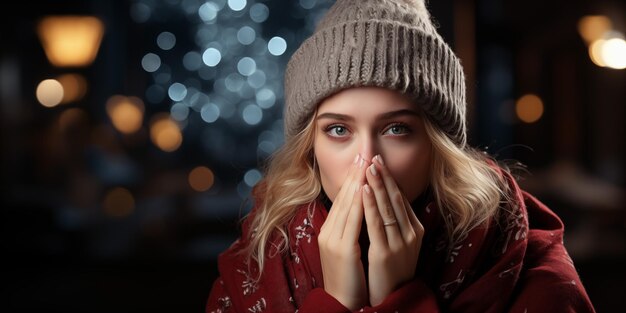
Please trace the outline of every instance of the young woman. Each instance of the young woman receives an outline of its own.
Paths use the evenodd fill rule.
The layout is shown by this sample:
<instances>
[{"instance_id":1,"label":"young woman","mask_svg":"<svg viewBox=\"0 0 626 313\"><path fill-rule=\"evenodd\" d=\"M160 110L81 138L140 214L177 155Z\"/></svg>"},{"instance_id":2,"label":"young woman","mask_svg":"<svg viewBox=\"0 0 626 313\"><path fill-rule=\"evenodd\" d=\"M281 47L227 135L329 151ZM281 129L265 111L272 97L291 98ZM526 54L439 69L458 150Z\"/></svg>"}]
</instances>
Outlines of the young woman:
<instances>
[{"instance_id":1,"label":"young woman","mask_svg":"<svg viewBox=\"0 0 626 313\"><path fill-rule=\"evenodd\" d=\"M253 189L254 207L243 223L241 238L219 257L220 277L214 282L205 312L595 312L563 243L563 224L553 212L533 196L520 189L510 172L484 153L466 145L464 74L459 61L434 28L422 0L338 0L323 18L313 35L301 45L288 62L285 78L285 144L269 161L263 180Z\"/></svg>"}]
</instances>

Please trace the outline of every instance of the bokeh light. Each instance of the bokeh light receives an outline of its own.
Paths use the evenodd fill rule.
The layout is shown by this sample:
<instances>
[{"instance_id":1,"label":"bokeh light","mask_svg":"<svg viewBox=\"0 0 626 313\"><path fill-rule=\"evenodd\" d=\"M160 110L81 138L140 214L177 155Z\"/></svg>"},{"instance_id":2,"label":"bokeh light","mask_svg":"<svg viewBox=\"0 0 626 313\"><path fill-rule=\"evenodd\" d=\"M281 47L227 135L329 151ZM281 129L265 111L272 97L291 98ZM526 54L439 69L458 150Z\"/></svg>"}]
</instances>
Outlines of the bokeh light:
<instances>
[{"instance_id":1,"label":"bokeh light","mask_svg":"<svg viewBox=\"0 0 626 313\"><path fill-rule=\"evenodd\" d=\"M172 152L178 149L182 143L182 134L178 125L167 113L158 113L152 119L150 129L150 136L152 141L157 147L166 152Z\"/></svg>"},{"instance_id":2,"label":"bokeh light","mask_svg":"<svg viewBox=\"0 0 626 313\"><path fill-rule=\"evenodd\" d=\"M542 100L537 95L531 94L526 94L518 99L516 103L516 113L519 119L526 123L533 123L537 121L542 117L544 110L544 105Z\"/></svg>"},{"instance_id":3,"label":"bokeh light","mask_svg":"<svg viewBox=\"0 0 626 313\"><path fill-rule=\"evenodd\" d=\"M602 15L588 15L590 16L585 16L580 19L578 25L578 30L581 36L585 41L588 44L599 39L603 38L604 35L612 29L612 24L611 20L607 17Z\"/></svg>"},{"instance_id":4,"label":"bokeh light","mask_svg":"<svg viewBox=\"0 0 626 313\"><path fill-rule=\"evenodd\" d=\"M84 77L78 74L69 73L58 76L56 79L63 87L63 98L61 102L62 104L78 101L82 99L85 95L87 91L87 83Z\"/></svg>"},{"instance_id":5,"label":"bokeh light","mask_svg":"<svg viewBox=\"0 0 626 313\"><path fill-rule=\"evenodd\" d=\"M55 66L62 67L77 67L89 65L93 62L97 54L104 32L104 23L97 18L92 16L78 16L69 15L65 16L54 16L44 17L40 22L38 26L38 34L42 42L46 55L51 63Z\"/></svg>"},{"instance_id":6,"label":"bokeh light","mask_svg":"<svg viewBox=\"0 0 626 313\"><path fill-rule=\"evenodd\" d=\"M112 189L107 192L104 198L103 205L104 212L108 215L114 217L125 217L129 215L134 211L135 207L135 201L134 197L130 191L121 187L117 187Z\"/></svg>"},{"instance_id":7,"label":"bokeh light","mask_svg":"<svg viewBox=\"0 0 626 313\"><path fill-rule=\"evenodd\" d=\"M286 51L287 45L286 41L281 37L276 36L276 37L271 38L269 42L268 43L268 50L272 55L279 56L283 54Z\"/></svg>"},{"instance_id":8,"label":"bokeh light","mask_svg":"<svg viewBox=\"0 0 626 313\"><path fill-rule=\"evenodd\" d=\"M607 40L602 44L601 55L604 63L608 67L615 69L626 69L626 41L621 38L613 38L608 40Z\"/></svg>"},{"instance_id":9,"label":"bokeh light","mask_svg":"<svg viewBox=\"0 0 626 313\"><path fill-rule=\"evenodd\" d=\"M136 132L141 128L144 114L144 108L143 101L136 97L129 97L118 95L114 95L108 99L106 106L106 110L114 127L123 134L131 134Z\"/></svg>"},{"instance_id":10,"label":"bokeh light","mask_svg":"<svg viewBox=\"0 0 626 313\"><path fill-rule=\"evenodd\" d=\"M204 166L195 167L189 174L188 179L189 185L196 191L201 192L209 190L213 186L214 182L214 175L212 171L208 168Z\"/></svg>"},{"instance_id":11,"label":"bokeh light","mask_svg":"<svg viewBox=\"0 0 626 313\"><path fill-rule=\"evenodd\" d=\"M176 37L173 33L165 31L167 32L165 32L160 33L157 37L157 45L163 50L170 50L175 47L176 41Z\"/></svg>"},{"instance_id":12,"label":"bokeh light","mask_svg":"<svg viewBox=\"0 0 626 313\"><path fill-rule=\"evenodd\" d=\"M64 96L64 92L62 84L56 80L52 79L46 79L39 83L36 89L36 98L43 106L48 107L54 107L60 104Z\"/></svg>"},{"instance_id":13,"label":"bokeh light","mask_svg":"<svg viewBox=\"0 0 626 313\"><path fill-rule=\"evenodd\" d=\"M204 52L202 56L202 59L204 63L208 66L213 67L217 66L221 60L221 55L220 51L214 48L209 48L204 51Z\"/></svg>"},{"instance_id":14,"label":"bokeh light","mask_svg":"<svg viewBox=\"0 0 626 313\"><path fill-rule=\"evenodd\" d=\"M153 53L147 53L142 59L141 64L143 69L147 72L154 72L158 70L160 68L161 64L161 60L159 56Z\"/></svg>"}]
</instances>

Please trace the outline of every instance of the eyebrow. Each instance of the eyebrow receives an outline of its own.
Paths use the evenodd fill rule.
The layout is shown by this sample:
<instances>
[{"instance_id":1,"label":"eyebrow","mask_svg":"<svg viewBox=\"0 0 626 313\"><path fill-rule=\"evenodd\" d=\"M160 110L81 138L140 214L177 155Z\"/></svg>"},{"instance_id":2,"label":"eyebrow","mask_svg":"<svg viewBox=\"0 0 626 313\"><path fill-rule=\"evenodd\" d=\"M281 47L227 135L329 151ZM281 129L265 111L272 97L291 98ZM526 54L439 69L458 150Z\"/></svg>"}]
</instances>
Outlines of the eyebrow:
<instances>
[{"instance_id":1,"label":"eyebrow","mask_svg":"<svg viewBox=\"0 0 626 313\"><path fill-rule=\"evenodd\" d=\"M416 111L408 109L401 109L403 110L394 111L383 113L377 116L377 119L381 119L383 120L395 118L401 116L420 116ZM322 113L317 116L316 120L323 119L332 119L346 121L353 121L354 119L352 116L338 113L326 112L328 113Z\"/></svg>"}]
</instances>

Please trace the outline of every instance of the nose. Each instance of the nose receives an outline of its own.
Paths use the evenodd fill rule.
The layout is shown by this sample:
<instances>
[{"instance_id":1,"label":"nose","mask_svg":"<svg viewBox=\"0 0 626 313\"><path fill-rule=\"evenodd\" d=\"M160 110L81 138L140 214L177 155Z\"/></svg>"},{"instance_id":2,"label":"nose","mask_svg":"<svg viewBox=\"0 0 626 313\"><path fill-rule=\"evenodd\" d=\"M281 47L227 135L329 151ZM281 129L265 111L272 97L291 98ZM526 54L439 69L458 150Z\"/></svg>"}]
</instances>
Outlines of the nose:
<instances>
[{"instance_id":1,"label":"nose","mask_svg":"<svg viewBox=\"0 0 626 313\"><path fill-rule=\"evenodd\" d=\"M375 137L371 135L365 135L367 136L362 136L359 142L360 148L359 146L360 155L367 161L371 162L372 158L376 155L380 153L379 151L378 143Z\"/></svg>"}]
</instances>

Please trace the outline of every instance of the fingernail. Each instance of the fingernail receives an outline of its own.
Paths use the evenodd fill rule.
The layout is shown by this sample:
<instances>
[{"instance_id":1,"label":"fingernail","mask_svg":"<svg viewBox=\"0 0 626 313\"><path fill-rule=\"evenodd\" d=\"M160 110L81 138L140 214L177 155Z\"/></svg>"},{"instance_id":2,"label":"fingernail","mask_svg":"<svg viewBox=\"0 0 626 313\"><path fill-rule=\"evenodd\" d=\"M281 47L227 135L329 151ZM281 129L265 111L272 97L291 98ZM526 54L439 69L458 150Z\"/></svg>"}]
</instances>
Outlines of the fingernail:
<instances>
[{"instance_id":1,"label":"fingernail","mask_svg":"<svg viewBox=\"0 0 626 313\"><path fill-rule=\"evenodd\" d=\"M358 193L360 189L361 186L360 185L356 185L355 188L355 193Z\"/></svg>"},{"instance_id":2,"label":"fingernail","mask_svg":"<svg viewBox=\"0 0 626 313\"><path fill-rule=\"evenodd\" d=\"M363 186L366 193L369 194L371 193L371 191L370 187L366 184Z\"/></svg>"},{"instance_id":3,"label":"fingernail","mask_svg":"<svg viewBox=\"0 0 626 313\"><path fill-rule=\"evenodd\" d=\"M377 160L379 164L384 165L384 163L380 154L376 155L375 157Z\"/></svg>"},{"instance_id":4,"label":"fingernail","mask_svg":"<svg viewBox=\"0 0 626 313\"><path fill-rule=\"evenodd\" d=\"M362 158L360 158L359 168L362 168L364 164L364 161L366 161Z\"/></svg>"},{"instance_id":5,"label":"fingernail","mask_svg":"<svg viewBox=\"0 0 626 313\"><path fill-rule=\"evenodd\" d=\"M372 164L369 168L371 173L373 174L371 175L377 176L377 171L375 165L376 164Z\"/></svg>"},{"instance_id":6,"label":"fingernail","mask_svg":"<svg viewBox=\"0 0 626 313\"><path fill-rule=\"evenodd\" d=\"M358 153L355 157L354 162L353 160L353 164L357 164L358 161L360 156Z\"/></svg>"}]
</instances>

